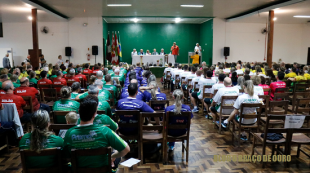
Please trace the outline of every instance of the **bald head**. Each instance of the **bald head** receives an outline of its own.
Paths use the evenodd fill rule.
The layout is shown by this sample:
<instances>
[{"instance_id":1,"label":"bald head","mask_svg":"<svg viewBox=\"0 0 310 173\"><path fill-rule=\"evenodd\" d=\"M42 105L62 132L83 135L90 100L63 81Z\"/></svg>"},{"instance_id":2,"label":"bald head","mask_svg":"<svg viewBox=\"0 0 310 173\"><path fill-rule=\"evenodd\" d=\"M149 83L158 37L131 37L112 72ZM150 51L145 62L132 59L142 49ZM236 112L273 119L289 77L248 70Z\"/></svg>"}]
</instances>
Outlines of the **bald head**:
<instances>
[{"instance_id":1,"label":"bald head","mask_svg":"<svg viewBox=\"0 0 310 173\"><path fill-rule=\"evenodd\" d=\"M227 77L224 79L224 83L225 87L230 86L231 86L232 83L231 78Z\"/></svg>"},{"instance_id":2,"label":"bald head","mask_svg":"<svg viewBox=\"0 0 310 173\"><path fill-rule=\"evenodd\" d=\"M129 82L132 83L138 83L136 79L133 79Z\"/></svg>"},{"instance_id":3,"label":"bald head","mask_svg":"<svg viewBox=\"0 0 310 173\"><path fill-rule=\"evenodd\" d=\"M29 79L26 77L22 77L20 80L21 86L28 86L29 84Z\"/></svg>"},{"instance_id":4,"label":"bald head","mask_svg":"<svg viewBox=\"0 0 310 173\"><path fill-rule=\"evenodd\" d=\"M14 88L13 83L9 80L2 83L2 88L6 93L10 92L13 93Z\"/></svg>"}]
</instances>

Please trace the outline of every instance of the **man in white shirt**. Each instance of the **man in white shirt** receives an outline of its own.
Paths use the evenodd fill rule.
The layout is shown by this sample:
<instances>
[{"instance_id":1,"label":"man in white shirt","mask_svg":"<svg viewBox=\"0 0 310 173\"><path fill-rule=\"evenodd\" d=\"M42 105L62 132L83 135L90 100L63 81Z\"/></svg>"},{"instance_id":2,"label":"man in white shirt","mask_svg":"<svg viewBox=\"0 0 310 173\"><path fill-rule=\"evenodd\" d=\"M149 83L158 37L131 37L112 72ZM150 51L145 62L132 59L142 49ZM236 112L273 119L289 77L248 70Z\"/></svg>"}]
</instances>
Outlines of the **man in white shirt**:
<instances>
[{"instance_id":1,"label":"man in white shirt","mask_svg":"<svg viewBox=\"0 0 310 173\"><path fill-rule=\"evenodd\" d=\"M58 60L56 64L58 64L60 66L62 64L63 64L62 56L60 54L58 57Z\"/></svg>"},{"instance_id":2,"label":"man in white shirt","mask_svg":"<svg viewBox=\"0 0 310 173\"><path fill-rule=\"evenodd\" d=\"M201 53L201 47L198 42L197 44L196 42L196 45L194 49L195 52Z\"/></svg>"},{"instance_id":3,"label":"man in white shirt","mask_svg":"<svg viewBox=\"0 0 310 173\"><path fill-rule=\"evenodd\" d=\"M132 49L134 50L130 53L133 55L137 55L137 53L136 49Z\"/></svg>"},{"instance_id":4,"label":"man in white shirt","mask_svg":"<svg viewBox=\"0 0 310 173\"><path fill-rule=\"evenodd\" d=\"M167 74L168 76L167 71L170 71L170 75L171 75L173 70L172 65L172 63L169 63L167 68L165 68L164 73L165 75L164 77L165 79Z\"/></svg>"},{"instance_id":5,"label":"man in white shirt","mask_svg":"<svg viewBox=\"0 0 310 173\"><path fill-rule=\"evenodd\" d=\"M196 84L196 86L194 86L195 84L195 82L199 82L199 81L202 77L202 70L197 70L196 75L197 76L193 78L191 84L192 88L191 93L195 91L194 90L195 88L199 88L199 84Z\"/></svg>"},{"instance_id":6,"label":"man in white shirt","mask_svg":"<svg viewBox=\"0 0 310 173\"><path fill-rule=\"evenodd\" d=\"M237 64L236 68L238 69L236 71L237 75L242 74L243 74L243 71L241 69L241 65L239 64Z\"/></svg>"},{"instance_id":7,"label":"man in white shirt","mask_svg":"<svg viewBox=\"0 0 310 173\"><path fill-rule=\"evenodd\" d=\"M212 86L211 91L211 96L212 98L215 94L215 90L219 90L220 88L224 88L225 87L224 84L224 80L226 77L226 75L224 74L219 74L218 80L218 84L217 82L216 84Z\"/></svg>"},{"instance_id":8,"label":"man in white shirt","mask_svg":"<svg viewBox=\"0 0 310 173\"><path fill-rule=\"evenodd\" d=\"M163 48L162 48L160 53L158 54L161 55L165 55L167 53L165 53Z\"/></svg>"},{"instance_id":9,"label":"man in white shirt","mask_svg":"<svg viewBox=\"0 0 310 173\"><path fill-rule=\"evenodd\" d=\"M192 79L198 76L196 76L197 67L193 66L192 68L191 66L191 73L186 76L185 80L188 86L189 83L188 82L189 79Z\"/></svg>"},{"instance_id":10,"label":"man in white shirt","mask_svg":"<svg viewBox=\"0 0 310 173\"><path fill-rule=\"evenodd\" d=\"M188 65L184 65L183 70L183 71L180 75L181 81L183 77L184 78L185 76L185 79L187 75L191 73L192 72L187 69L189 69ZM182 80L181 82L183 82Z\"/></svg>"},{"instance_id":11,"label":"man in white shirt","mask_svg":"<svg viewBox=\"0 0 310 173\"><path fill-rule=\"evenodd\" d=\"M24 62L28 65L29 62L30 64L30 55L27 55L27 58L22 62Z\"/></svg>"},{"instance_id":12,"label":"man in white shirt","mask_svg":"<svg viewBox=\"0 0 310 173\"><path fill-rule=\"evenodd\" d=\"M157 51L155 50L157 49L153 49L152 55L159 55Z\"/></svg>"},{"instance_id":13,"label":"man in white shirt","mask_svg":"<svg viewBox=\"0 0 310 173\"><path fill-rule=\"evenodd\" d=\"M199 112L199 110L196 104L196 99L202 99L203 95L203 93L211 93L211 91L210 89L206 89L206 91L203 91L203 87L207 85L211 85L213 86L216 82L213 80L211 78L213 74L213 72L209 70L208 71L206 67L204 70L204 76L206 76L206 78L201 78L198 83L199 85L199 91L197 92L192 92L194 93L190 94L191 102L192 102L194 106L194 110L193 108L192 112Z\"/></svg>"},{"instance_id":14,"label":"man in white shirt","mask_svg":"<svg viewBox=\"0 0 310 173\"><path fill-rule=\"evenodd\" d=\"M232 82L230 78L228 77L227 76L224 80L224 88L220 88L216 94L213 98L213 101L210 108L211 114L213 118L215 113L216 115L219 111L220 113L220 108L222 104L227 106L228 105L234 105L235 100L230 100L228 99L223 101L225 102L221 103L222 97L223 96L238 96L239 94L239 89L236 88L231 86ZM234 110L232 109L222 109L222 113L225 114L229 114Z\"/></svg>"},{"instance_id":15,"label":"man in white shirt","mask_svg":"<svg viewBox=\"0 0 310 173\"><path fill-rule=\"evenodd\" d=\"M225 74L226 73L230 73L230 64L228 63L225 64L225 69L223 70Z\"/></svg>"},{"instance_id":16,"label":"man in white shirt","mask_svg":"<svg viewBox=\"0 0 310 173\"><path fill-rule=\"evenodd\" d=\"M173 92L174 88L175 80L177 80L176 77L176 75L179 75L179 79L181 79L180 76L181 73L183 73L182 66L180 63L178 66L178 69L173 71L172 72L172 76L173 82L171 82L171 92Z\"/></svg>"}]
</instances>

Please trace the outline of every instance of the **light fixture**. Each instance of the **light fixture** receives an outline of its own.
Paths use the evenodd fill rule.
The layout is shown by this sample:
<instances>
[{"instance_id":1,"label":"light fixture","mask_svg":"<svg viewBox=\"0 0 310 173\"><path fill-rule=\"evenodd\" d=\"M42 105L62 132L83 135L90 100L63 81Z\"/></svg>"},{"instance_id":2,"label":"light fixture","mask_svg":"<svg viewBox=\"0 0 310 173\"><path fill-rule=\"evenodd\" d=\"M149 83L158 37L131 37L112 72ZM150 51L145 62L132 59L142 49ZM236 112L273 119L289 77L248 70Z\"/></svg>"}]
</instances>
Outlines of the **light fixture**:
<instances>
[{"instance_id":1,"label":"light fixture","mask_svg":"<svg viewBox=\"0 0 310 173\"><path fill-rule=\"evenodd\" d=\"M201 8L205 6L203 5L179 5L182 7L188 7Z\"/></svg>"},{"instance_id":2,"label":"light fixture","mask_svg":"<svg viewBox=\"0 0 310 173\"><path fill-rule=\"evenodd\" d=\"M273 21L276 21L278 19L275 17L274 16Z\"/></svg>"},{"instance_id":3,"label":"light fixture","mask_svg":"<svg viewBox=\"0 0 310 173\"><path fill-rule=\"evenodd\" d=\"M292 17L299 18L310 18L310 16L302 15L296 15Z\"/></svg>"},{"instance_id":4,"label":"light fixture","mask_svg":"<svg viewBox=\"0 0 310 173\"><path fill-rule=\"evenodd\" d=\"M107 6L113 7L117 7L117 6L121 7L128 6L132 6L132 4L107 4Z\"/></svg>"},{"instance_id":5,"label":"light fixture","mask_svg":"<svg viewBox=\"0 0 310 173\"><path fill-rule=\"evenodd\" d=\"M133 18L135 19L132 19L130 20L136 23L141 19Z\"/></svg>"},{"instance_id":6,"label":"light fixture","mask_svg":"<svg viewBox=\"0 0 310 173\"><path fill-rule=\"evenodd\" d=\"M277 9L273 9L275 10L279 10L281 8L275 8Z\"/></svg>"},{"instance_id":7,"label":"light fixture","mask_svg":"<svg viewBox=\"0 0 310 173\"><path fill-rule=\"evenodd\" d=\"M31 20L32 20L32 16L28 16L28 19Z\"/></svg>"},{"instance_id":8,"label":"light fixture","mask_svg":"<svg viewBox=\"0 0 310 173\"><path fill-rule=\"evenodd\" d=\"M177 23L181 21L181 18L176 18L175 21Z\"/></svg>"},{"instance_id":9,"label":"light fixture","mask_svg":"<svg viewBox=\"0 0 310 173\"><path fill-rule=\"evenodd\" d=\"M26 3L25 6L29 7L33 7L31 5Z\"/></svg>"}]
</instances>

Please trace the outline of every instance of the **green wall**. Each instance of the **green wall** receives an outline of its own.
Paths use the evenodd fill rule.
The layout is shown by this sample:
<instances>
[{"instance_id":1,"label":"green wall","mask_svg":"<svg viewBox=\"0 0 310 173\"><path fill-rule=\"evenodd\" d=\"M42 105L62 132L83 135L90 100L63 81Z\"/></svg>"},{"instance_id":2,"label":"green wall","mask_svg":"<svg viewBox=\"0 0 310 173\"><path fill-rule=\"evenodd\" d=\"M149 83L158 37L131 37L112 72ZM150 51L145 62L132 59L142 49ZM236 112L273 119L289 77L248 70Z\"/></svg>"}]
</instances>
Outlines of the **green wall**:
<instances>
[{"instance_id":1,"label":"green wall","mask_svg":"<svg viewBox=\"0 0 310 173\"><path fill-rule=\"evenodd\" d=\"M213 41L213 19L212 19L200 25L200 42L199 42L201 46L202 50L202 61L204 61L208 64L206 65L212 65Z\"/></svg>"},{"instance_id":2,"label":"green wall","mask_svg":"<svg viewBox=\"0 0 310 173\"><path fill-rule=\"evenodd\" d=\"M212 62L212 51L213 33L212 28L213 22L211 20L202 24L175 24L153 23L112 23L106 24L104 20L103 27L103 34L104 38L107 33L105 29L107 24L107 30L111 33L115 31L119 32L121 36L122 51L123 57L123 62L131 63L131 53L134 47L139 52L140 49L142 49L146 52L147 48L151 53L155 47L158 53L162 47L165 49L165 53L171 53L170 49L173 43L176 42L180 49L180 55L177 61L179 63L188 63L188 51L194 51L195 43L201 43L202 49L204 49L203 56L203 61ZM110 37L111 40L111 34Z\"/></svg>"}]
</instances>

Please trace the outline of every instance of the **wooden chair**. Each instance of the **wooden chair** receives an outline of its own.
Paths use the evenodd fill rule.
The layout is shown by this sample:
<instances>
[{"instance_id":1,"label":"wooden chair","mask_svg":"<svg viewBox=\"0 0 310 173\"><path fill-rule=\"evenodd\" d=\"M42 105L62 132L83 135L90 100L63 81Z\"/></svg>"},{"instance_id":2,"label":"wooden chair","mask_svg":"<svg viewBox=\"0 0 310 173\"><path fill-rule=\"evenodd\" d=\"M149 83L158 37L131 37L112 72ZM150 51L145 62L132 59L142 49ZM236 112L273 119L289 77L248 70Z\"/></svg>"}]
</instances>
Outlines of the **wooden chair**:
<instances>
[{"instance_id":1,"label":"wooden chair","mask_svg":"<svg viewBox=\"0 0 310 173\"><path fill-rule=\"evenodd\" d=\"M54 85L53 83L52 88L55 88L58 95L59 96L62 94L60 92L61 88L65 85Z\"/></svg>"},{"instance_id":2,"label":"wooden chair","mask_svg":"<svg viewBox=\"0 0 310 173\"><path fill-rule=\"evenodd\" d=\"M177 75L175 75L175 82L174 89L179 89L180 88L179 84L180 86L180 77L177 73Z\"/></svg>"},{"instance_id":3,"label":"wooden chair","mask_svg":"<svg viewBox=\"0 0 310 173\"><path fill-rule=\"evenodd\" d=\"M40 93L42 96L42 102L50 106L51 107L53 106L54 102L58 100L57 92L55 88L41 88Z\"/></svg>"},{"instance_id":4,"label":"wooden chair","mask_svg":"<svg viewBox=\"0 0 310 173\"><path fill-rule=\"evenodd\" d=\"M74 124L51 124L49 127L49 131L52 131L56 134L54 135L58 135L60 130L67 130L71 128L77 126Z\"/></svg>"},{"instance_id":5,"label":"wooden chair","mask_svg":"<svg viewBox=\"0 0 310 173\"><path fill-rule=\"evenodd\" d=\"M0 150L2 150L6 148L7 153L9 153L9 147L8 134L6 133L1 133L0 135L0 139L3 140L4 139L5 140L5 144L0 147Z\"/></svg>"},{"instance_id":6,"label":"wooden chair","mask_svg":"<svg viewBox=\"0 0 310 173\"><path fill-rule=\"evenodd\" d=\"M269 103L269 107L268 114L277 115L286 115L288 111L288 106L289 102L287 100L285 101L270 101ZM284 121L280 120L270 120L269 125L273 126L274 125L284 125ZM263 127L266 123L267 119L267 117L261 117L260 120ZM279 108L279 107L282 109L275 109L275 107Z\"/></svg>"},{"instance_id":7,"label":"wooden chair","mask_svg":"<svg viewBox=\"0 0 310 173\"><path fill-rule=\"evenodd\" d=\"M187 86L187 90L182 92L184 92L184 103L190 103L188 102L189 96L189 94L191 94L190 90L192 89L192 84L191 86L192 80L193 79L188 79Z\"/></svg>"},{"instance_id":8,"label":"wooden chair","mask_svg":"<svg viewBox=\"0 0 310 173\"><path fill-rule=\"evenodd\" d=\"M266 120L266 124L264 130L264 138L261 137L261 133L256 132L251 132L254 138L253 139L252 149L251 156L254 155L254 151L261 155L261 158L263 158L263 155L266 155L266 147L268 146L272 146L272 153L270 154L274 155L274 152L276 148L276 145L283 145L285 146L285 150L284 154L290 150L290 146L288 144L287 139L284 138L277 141L266 140L268 139L266 137L268 133L281 133L286 136L288 136L289 130L283 127L284 128L271 128L269 125L270 121L284 121L286 117L286 115L272 115L268 114ZM257 150L256 149L257 146L262 146L262 151L261 153ZM266 162L263 162L262 165L263 169L265 166Z\"/></svg>"},{"instance_id":9,"label":"wooden chair","mask_svg":"<svg viewBox=\"0 0 310 173\"><path fill-rule=\"evenodd\" d=\"M70 112L74 112L72 111L53 111L53 116L54 124L64 124L66 123L65 116Z\"/></svg>"},{"instance_id":10,"label":"wooden chair","mask_svg":"<svg viewBox=\"0 0 310 173\"><path fill-rule=\"evenodd\" d=\"M238 123L235 119L232 122L231 120L232 125L232 129L230 129L232 133L232 144L234 144L234 139L237 138L238 146L239 147L240 147L240 143L241 131L244 130L248 129L249 133L248 139L250 139L251 133L250 133L252 129L256 129L256 132L260 131L259 130L259 121L261 116L262 108L262 104L260 103L242 103L241 106L239 114L240 118ZM249 125L241 124L241 121L244 119L250 119L252 118L256 118L257 120L257 122L252 125ZM244 114L244 108L255 108L258 110L256 114ZM235 133L236 132L238 133Z\"/></svg>"},{"instance_id":11,"label":"wooden chair","mask_svg":"<svg viewBox=\"0 0 310 173\"><path fill-rule=\"evenodd\" d=\"M81 84L81 88L86 88L86 81L83 81L85 80L81 77L79 77L80 82Z\"/></svg>"},{"instance_id":12,"label":"wooden chair","mask_svg":"<svg viewBox=\"0 0 310 173\"><path fill-rule=\"evenodd\" d=\"M218 91L218 89L215 89L214 92L213 96L215 96Z\"/></svg>"},{"instance_id":13,"label":"wooden chair","mask_svg":"<svg viewBox=\"0 0 310 173\"><path fill-rule=\"evenodd\" d=\"M164 89L167 88L169 89L170 88L171 80L171 72L170 71L166 71L166 79L164 79L164 87L163 85ZM165 77L165 74L164 75Z\"/></svg>"},{"instance_id":14,"label":"wooden chair","mask_svg":"<svg viewBox=\"0 0 310 173\"><path fill-rule=\"evenodd\" d=\"M111 172L111 148L99 148L97 149L72 149L71 152L71 157L72 169L74 173L83 173L90 172L92 173ZM80 158L78 157L93 156L100 156L98 155L107 156L107 159L106 157L108 164L106 165L101 167L91 168L79 167L78 163L79 163L78 159ZM103 159L102 162L104 161Z\"/></svg>"},{"instance_id":15,"label":"wooden chair","mask_svg":"<svg viewBox=\"0 0 310 173\"><path fill-rule=\"evenodd\" d=\"M140 142L140 146L141 155L140 157L143 163L145 163L143 155L143 144L146 143L161 143L162 147L162 159L163 163L165 160L165 156L167 151L166 147L168 146L164 137L165 131L165 125L159 123L152 126L146 125L144 125L143 120L147 118L162 119L163 122L165 122L165 114L164 112L158 113L151 113L143 112L141 113L140 114L140 128L139 132Z\"/></svg>"},{"instance_id":16,"label":"wooden chair","mask_svg":"<svg viewBox=\"0 0 310 173\"><path fill-rule=\"evenodd\" d=\"M158 105L165 105L165 107L168 107L169 105L169 100L150 100L150 106L153 110L158 111L166 111L164 110L158 109Z\"/></svg>"},{"instance_id":17,"label":"wooden chair","mask_svg":"<svg viewBox=\"0 0 310 173\"><path fill-rule=\"evenodd\" d=\"M295 109L295 113L298 114L309 115L310 113L310 98L305 98L301 99L295 99L297 100L297 104L295 105L297 105ZM302 104L305 107L301 107Z\"/></svg>"},{"instance_id":18,"label":"wooden chair","mask_svg":"<svg viewBox=\"0 0 310 173\"><path fill-rule=\"evenodd\" d=\"M268 91L268 96L270 96L271 90L270 88L263 88L265 94L266 91L267 93Z\"/></svg>"},{"instance_id":19,"label":"wooden chair","mask_svg":"<svg viewBox=\"0 0 310 173\"><path fill-rule=\"evenodd\" d=\"M187 82L185 81L186 77L181 77L181 84L184 84L184 82Z\"/></svg>"},{"instance_id":20,"label":"wooden chair","mask_svg":"<svg viewBox=\"0 0 310 173\"><path fill-rule=\"evenodd\" d=\"M114 95L114 91L112 90L108 90L111 94L112 98L110 100L110 104L111 108L113 108L114 110L115 106L114 108L115 103L114 98L115 100Z\"/></svg>"},{"instance_id":21,"label":"wooden chair","mask_svg":"<svg viewBox=\"0 0 310 173\"><path fill-rule=\"evenodd\" d=\"M86 76L87 82L89 82L90 77L89 73L81 73Z\"/></svg>"},{"instance_id":22,"label":"wooden chair","mask_svg":"<svg viewBox=\"0 0 310 173\"><path fill-rule=\"evenodd\" d=\"M201 91L203 95L202 94L202 99L200 100L202 107L202 114L204 111L204 99L207 98L212 99L211 95L211 91L212 85L206 85L204 86L203 87L203 91ZM209 113L208 116L209 118Z\"/></svg>"},{"instance_id":23,"label":"wooden chair","mask_svg":"<svg viewBox=\"0 0 310 173\"><path fill-rule=\"evenodd\" d=\"M268 112L269 106L269 101L270 103L269 99L270 101L270 95L258 95L259 98L262 99L262 100L264 104L263 103L262 108L266 109L265 110L265 115L266 117Z\"/></svg>"},{"instance_id":24,"label":"wooden chair","mask_svg":"<svg viewBox=\"0 0 310 173\"><path fill-rule=\"evenodd\" d=\"M289 96L289 88L287 87L285 88L276 88L274 95L273 101L274 99L274 101L278 100L282 100L280 99L284 100L288 100Z\"/></svg>"},{"instance_id":25,"label":"wooden chair","mask_svg":"<svg viewBox=\"0 0 310 173\"><path fill-rule=\"evenodd\" d=\"M21 160L23 171L25 173L42 173L40 172L49 173L53 173L57 172L61 173L62 171L62 151L60 147L59 148L49 149L45 149L40 151L42 152L38 153L35 151L26 150L22 149L20 151ZM55 156L55 161L54 159L55 165L56 166L44 168L28 168L26 164L27 157L40 157L42 156Z\"/></svg>"},{"instance_id":26,"label":"wooden chair","mask_svg":"<svg viewBox=\"0 0 310 173\"><path fill-rule=\"evenodd\" d=\"M199 91L199 87L198 82L195 82L193 88L194 86L194 92L198 92Z\"/></svg>"},{"instance_id":27,"label":"wooden chair","mask_svg":"<svg viewBox=\"0 0 310 173\"><path fill-rule=\"evenodd\" d=\"M73 83L77 81L72 81L66 80L67 84L67 86L72 86Z\"/></svg>"},{"instance_id":28,"label":"wooden chair","mask_svg":"<svg viewBox=\"0 0 310 173\"><path fill-rule=\"evenodd\" d=\"M191 116L191 112L181 112L181 114L175 114L175 112L167 112L166 117L165 125L166 129L165 138L166 138L166 142L182 142L182 155L183 157L184 149L186 150L186 161L188 164L189 150L189 138L190 132ZM187 129L185 134L181 136L171 136L167 133L169 133L169 130L180 130L183 129ZM183 119L187 121L183 123L173 124L170 121L170 117L183 117L185 118ZM165 159L166 164L168 161L168 154L166 154ZM186 140L186 145L185 147L184 141Z\"/></svg>"},{"instance_id":29,"label":"wooden chair","mask_svg":"<svg viewBox=\"0 0 310 173\"><path fill-rule=\"evenodd\" d=\"M230 109L234 110L233 104L229 105L224 105L225 100L234 100L234 103L238 97L239 96L222 96L221 101L221 105L220 112L218 113L212 113L216 116L214 117L213 118L215 122L214 123L214 127L218 126L219 128L219 132L221 135L222 129L222 121L223 119L227 119L230 115L230 113L228 114L223 114L223 109ZM216 120L219 120L219 123L216 122Z\"/></svg>"},{"instance_id":30,"label":"wooden chair","mask_svg":"<svg viewBox=\"0 0 310 173\"><path fill-rule=\"evenodd\" d=\"M22 97L27 104L24 108L23 106L23 110L27 110L29 113L33 113L34 112L33 109L32 97L30 96L22 96Z\"/></svg>"},{"instance_id":31,"label":"wooden chair","mask_svg":"<svg viewBox=\"0 0 310 173\"><path fill-rule=\"evenodd\" d=\"M139 134L140 124L140 120L139 115L140 117L140 111L134 110L115 110L115 112L114 117L115 115L118 120L120 116L120 115L133 116L137 117L137 122L131 123L118 123L119 128L118 133L118 134L122 139L126 141L133 140L133 141L137 140L138 144L139 147L140 145L140 138ZM133 128L137 129L138 133L136 133L132 135L123 135L119 130L123 128ZM138 153L141 153L141 149L142 148L138 147ZM141 160L140 156L139 154L139 159ZM130 145L134 145L132 144L130 143ZM117 122L119 121L114 121Z\"/></svg>"}]
</instances>

